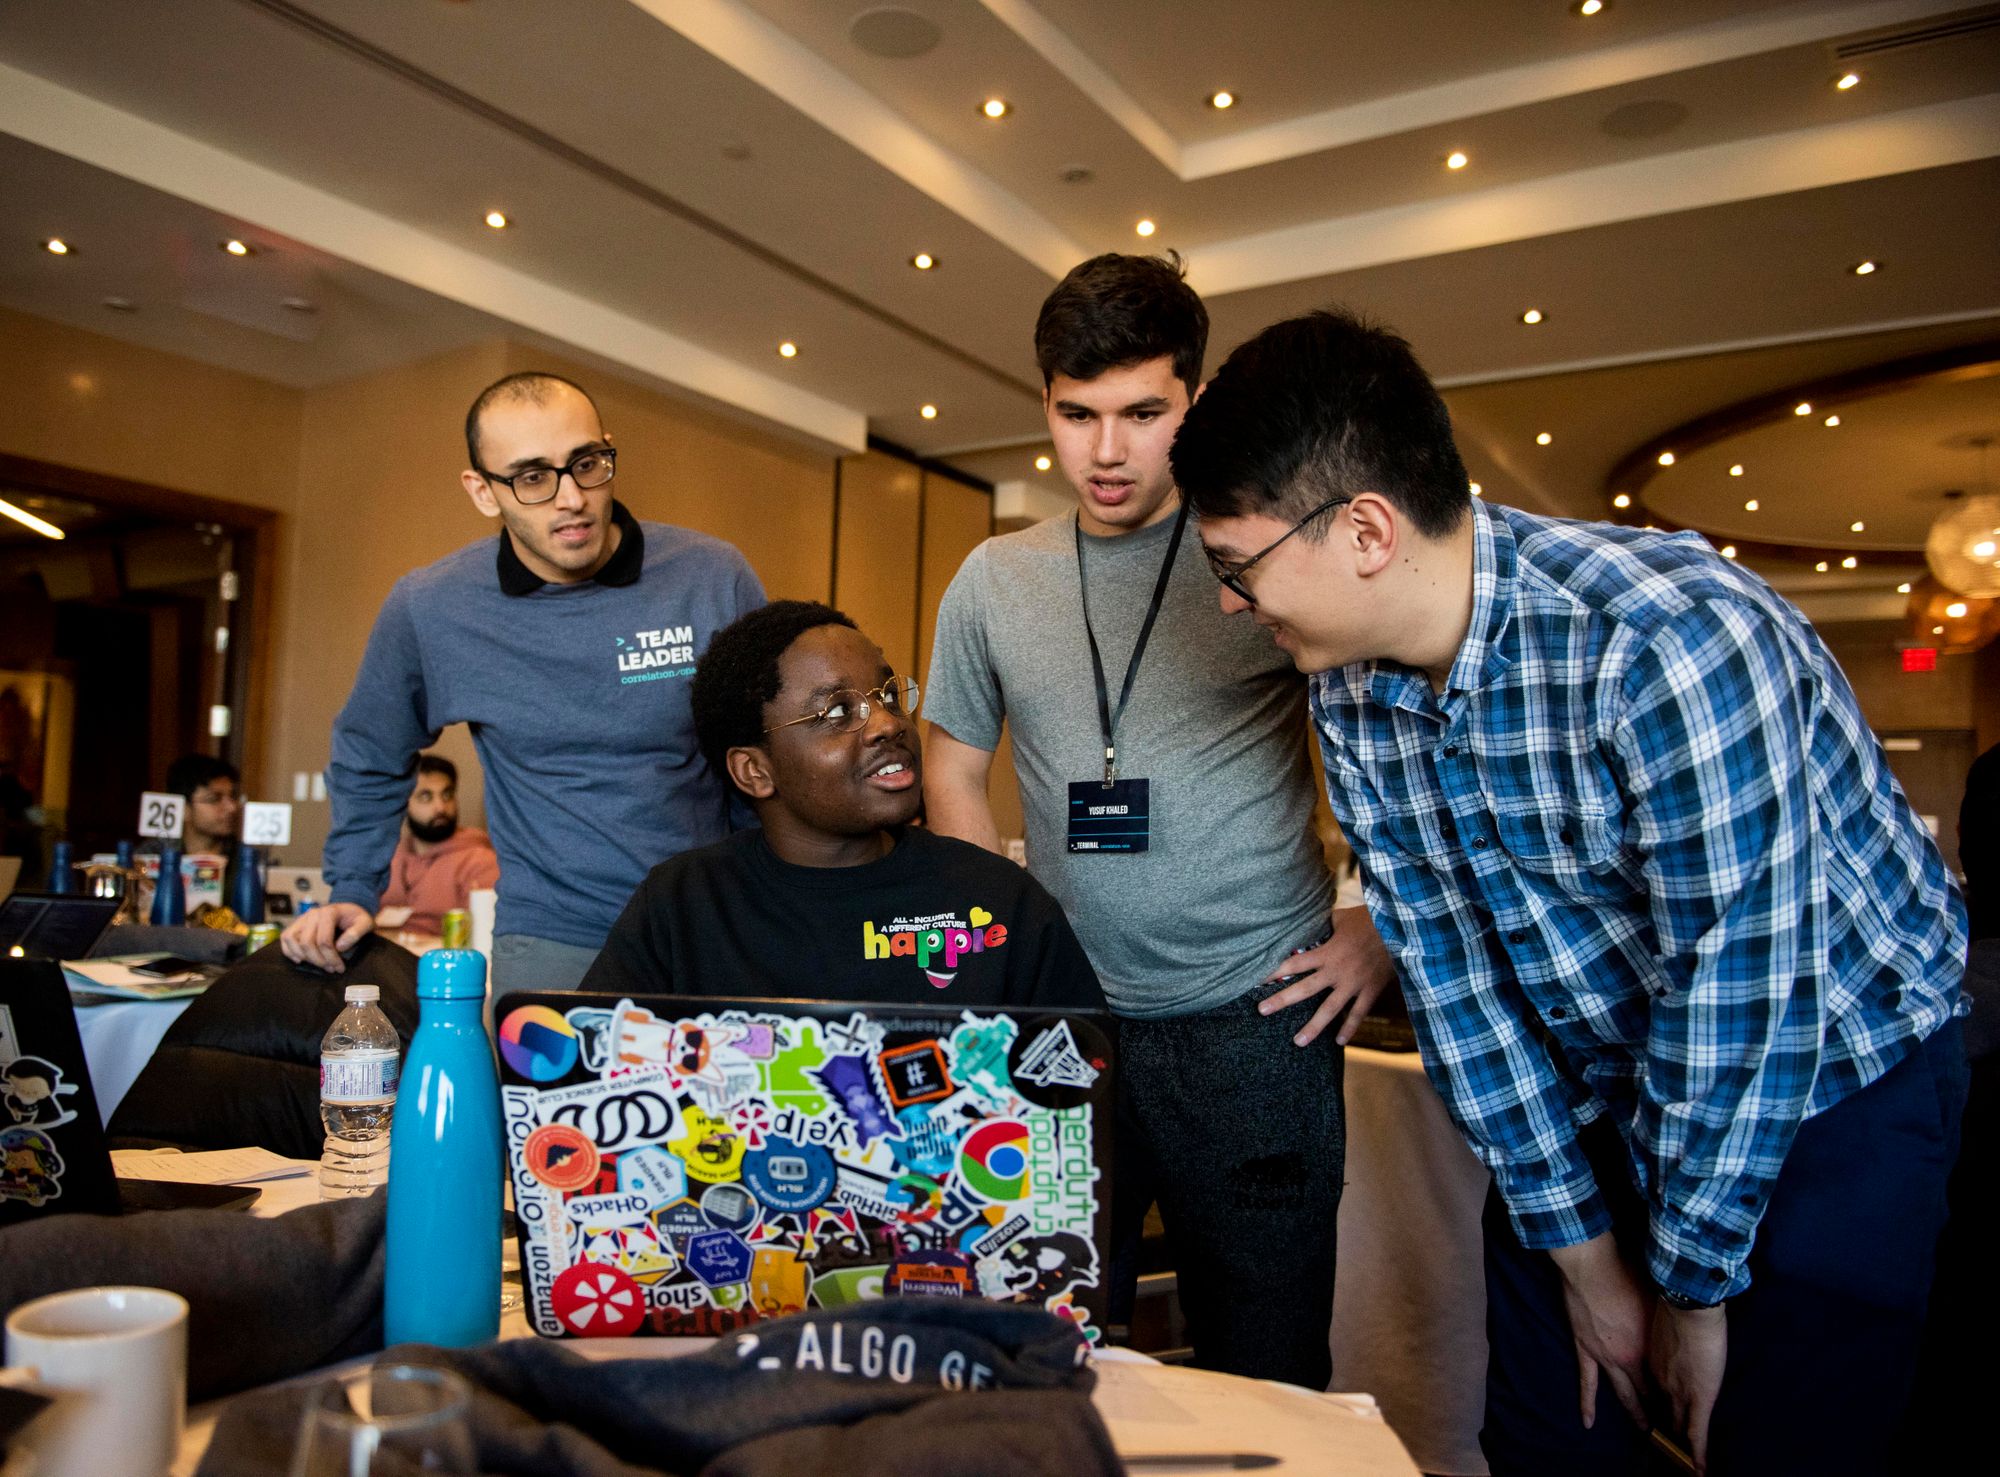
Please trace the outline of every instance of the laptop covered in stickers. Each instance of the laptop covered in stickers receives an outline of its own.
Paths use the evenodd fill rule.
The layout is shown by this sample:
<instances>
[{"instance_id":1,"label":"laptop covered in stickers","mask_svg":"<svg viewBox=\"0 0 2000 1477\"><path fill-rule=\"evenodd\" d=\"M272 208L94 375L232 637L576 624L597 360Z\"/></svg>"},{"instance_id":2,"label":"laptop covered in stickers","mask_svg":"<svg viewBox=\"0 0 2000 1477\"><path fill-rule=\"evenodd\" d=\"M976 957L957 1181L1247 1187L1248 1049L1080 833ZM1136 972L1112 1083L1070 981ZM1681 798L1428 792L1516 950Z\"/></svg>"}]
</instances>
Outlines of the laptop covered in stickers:
<instances>
[{"instance_id":1,"label":"laptop covered in stickers","mask_svg":"<svg viewBox=\"0 0 2000 1477\"><path fill-rule=\"evenodd\" d=\"M1030 1301L1074 1322L1091 1342L1101 1342L1109 1287L1110 1150L1115 1063L1109 1017L1098 1012L594 994L522 991L495 1004L505 1128L529 1321L544 1337L717 1336L761 1319L893 1295Z\"/></svg>"}]
</instances>

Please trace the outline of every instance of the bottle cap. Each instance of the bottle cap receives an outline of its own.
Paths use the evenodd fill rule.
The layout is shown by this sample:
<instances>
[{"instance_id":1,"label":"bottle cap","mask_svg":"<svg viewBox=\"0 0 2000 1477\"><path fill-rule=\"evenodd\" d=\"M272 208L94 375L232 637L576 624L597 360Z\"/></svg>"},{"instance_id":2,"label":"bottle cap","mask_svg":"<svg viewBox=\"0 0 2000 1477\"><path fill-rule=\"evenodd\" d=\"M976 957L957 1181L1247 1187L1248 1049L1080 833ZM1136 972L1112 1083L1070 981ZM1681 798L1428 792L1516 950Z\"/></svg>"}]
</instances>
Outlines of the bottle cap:
<instances>
[{"instance_id":1,"label":"bottle cap","mask_svg":"<svg viewBox=\"0 0 2000 1477\"><path fill-rule=\"evenodd\" d=\"M380 999L380 987L372 984L350 984L345 987L344 998L349 1003L373 1003Z\"/></svg>"},{"instance_id":2,"label":"bottle cap","mask_svg":"<svg viewBox=\"0 0 2000 1477\"><path fill-rule=\"evenodd\" d=\"M486 960L484 954L474 949L441 949L429 950L420 957L416 992L419 999L483 999L486 993Z\"/></svg>"}]
</instances>

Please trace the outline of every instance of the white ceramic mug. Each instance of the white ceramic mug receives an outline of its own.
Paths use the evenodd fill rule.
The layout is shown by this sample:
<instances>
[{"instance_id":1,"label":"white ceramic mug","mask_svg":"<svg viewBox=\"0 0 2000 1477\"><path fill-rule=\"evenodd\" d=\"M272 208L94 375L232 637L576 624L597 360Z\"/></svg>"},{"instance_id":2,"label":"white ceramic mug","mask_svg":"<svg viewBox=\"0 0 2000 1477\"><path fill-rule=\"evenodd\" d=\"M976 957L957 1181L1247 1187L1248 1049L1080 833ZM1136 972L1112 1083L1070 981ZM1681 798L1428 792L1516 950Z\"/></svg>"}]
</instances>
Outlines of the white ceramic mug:
<instances>
[{"instance_id":1,"label":"white ceramic mug","mask_svg":"<svg viewBox=\"0 0 2000 1477\"><path fill-rule=\"evenodd\" d=\"M186 1406L186 1301L174 1292L142 1287L91 1287L43 1297L17 1307L5 1322L5 1356L8 1367L35 1372L27 1387L57 1400L16 1437L16 1446L27 1448L35 1477L115 1477L166 1472L177 1455Z\"/></svg>"}]
</instances>

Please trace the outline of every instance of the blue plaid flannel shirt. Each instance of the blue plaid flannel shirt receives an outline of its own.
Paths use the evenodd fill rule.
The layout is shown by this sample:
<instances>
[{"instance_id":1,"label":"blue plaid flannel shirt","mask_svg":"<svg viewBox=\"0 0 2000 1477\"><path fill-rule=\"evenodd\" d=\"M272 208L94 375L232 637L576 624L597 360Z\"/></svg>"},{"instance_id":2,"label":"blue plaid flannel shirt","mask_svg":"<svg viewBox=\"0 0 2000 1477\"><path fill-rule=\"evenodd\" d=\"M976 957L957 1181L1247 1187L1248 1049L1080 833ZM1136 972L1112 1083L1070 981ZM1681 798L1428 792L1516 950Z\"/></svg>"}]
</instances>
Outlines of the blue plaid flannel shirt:
<instances>
[{"instance_id":1,"label":"blue plaid flannel shirt","mask_svg":"<svg viewBox=\"0 0 2000 1477\"><path fill-rule=\"evenodd\" d=\"M1620 1131L1649 1208L1648 1269L1658 1286L1708 1303L1745 1289L1751 1243L1798 1124L1874 1080L1954 1014L1966 950L1965 910L1941 855L1896 783L1843 675L1803 616L1756 577L1715 555L1701 538L1550 519L1476 502L1472 621L1440 697L1421 673L1386 661L1319 673L1312 693L1333 810L1360 857L1371 916L1399 965L1425 1064L1455 1119L1493 1175L1524 1245L1574 1245L1610 1228L1610 1218L1576 1138L1580 1126L1608 1113Z\"/></svg>"}]
</instances>

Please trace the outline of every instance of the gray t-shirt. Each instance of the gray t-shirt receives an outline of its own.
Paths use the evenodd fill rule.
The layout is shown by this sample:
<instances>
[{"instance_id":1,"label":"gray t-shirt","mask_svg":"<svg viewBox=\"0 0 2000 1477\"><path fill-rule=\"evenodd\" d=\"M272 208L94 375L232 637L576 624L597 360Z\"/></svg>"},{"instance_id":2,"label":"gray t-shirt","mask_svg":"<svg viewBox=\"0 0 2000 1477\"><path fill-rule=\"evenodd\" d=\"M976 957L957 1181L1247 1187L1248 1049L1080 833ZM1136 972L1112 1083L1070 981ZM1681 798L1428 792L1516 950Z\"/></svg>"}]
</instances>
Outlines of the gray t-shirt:
<instances>
[{"instance_id":1,"label":"gray t-shirt","mask_svg":"<svg viewBox=\"0 0 2000 1477\"><path fill-rule=\"evenodd\" d=\"M1224 616L1192 526L1185 534L1163 605L1116 736L1120 776L1150 781L1151 848L1142 854L1069 854L1066 843L1068 784L1103 777L1103 747L1081 600L1073 515L984 542L966 561L943 597L922 714L961 742L992 751L1009 725L1022 789L1030 870L1064 907L1118 1013L1139 1018L1199 1013L1230 1001L1263 979L1288 951L1324 937L1332 888L1311 828L1315 796L1307 746L1306 681L1247 616ZM1091 614L1114 707L1174 526L1172 518L1114 539L1085 537Z\"/></svg>"}]
</instances>

